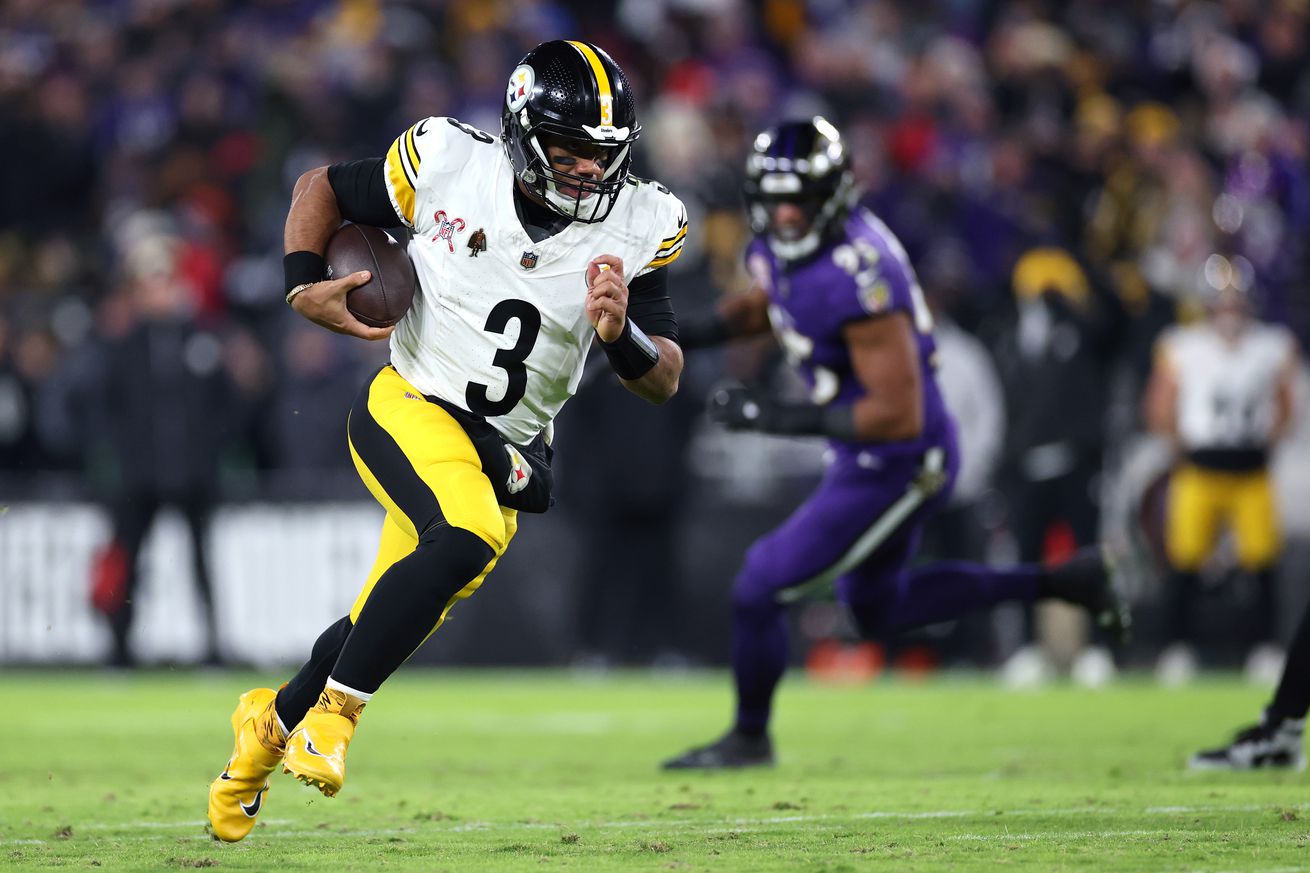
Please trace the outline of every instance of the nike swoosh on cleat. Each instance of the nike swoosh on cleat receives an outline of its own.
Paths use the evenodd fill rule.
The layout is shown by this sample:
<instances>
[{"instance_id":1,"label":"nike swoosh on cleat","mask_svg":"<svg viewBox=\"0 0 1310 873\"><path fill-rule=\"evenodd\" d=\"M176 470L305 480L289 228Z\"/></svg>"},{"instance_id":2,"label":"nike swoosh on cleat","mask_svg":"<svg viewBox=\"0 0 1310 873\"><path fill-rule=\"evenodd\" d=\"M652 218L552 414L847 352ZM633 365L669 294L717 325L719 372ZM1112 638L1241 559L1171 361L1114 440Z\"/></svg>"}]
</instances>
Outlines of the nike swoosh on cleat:
<instances>
[{"instance_id":1,"label":"nike swoosh on cleat","mask_svg":"<svg viewBox=\"0 0 1310 873\"><path fill-rule=\"evenodd\" d=\"M228 781L232 779L230 773L226 770L220 775L219 779L224 781Z\"/></svg>"},{"instance_id":2,"label":"nike swoosh on cleat","mask_svg":"<svg viewBox=\"0 0 1310 873\"><path fill-rule=\"evenodd\" d=\"M305 736L305 744L306 752L312 755L320 757L328 757L317 750L308 736Z\"/></svg>"},{"instance_id":3,"label":"nike swoosh on cleat","mask_svg":"<svg viewBox=\"0 0 1310 873\"><path fill-rule=\"evenodd\" d=\"M242 810L248 817L255 818L258 814L262 804L262 799L268 788L267 782L266 785L258 791L255 797L249 805L239 801Z\"/></svg>"}]
</instances>

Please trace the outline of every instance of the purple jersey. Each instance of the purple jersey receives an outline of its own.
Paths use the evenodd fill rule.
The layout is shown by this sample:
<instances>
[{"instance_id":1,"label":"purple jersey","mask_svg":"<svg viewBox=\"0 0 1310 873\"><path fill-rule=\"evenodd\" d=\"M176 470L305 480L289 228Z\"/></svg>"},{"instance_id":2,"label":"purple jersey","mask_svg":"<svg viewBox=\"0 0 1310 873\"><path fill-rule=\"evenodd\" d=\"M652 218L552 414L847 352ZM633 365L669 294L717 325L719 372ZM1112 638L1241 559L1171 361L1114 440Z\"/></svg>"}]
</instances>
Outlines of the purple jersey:
<instances>
[{"instance_id":1,"label":"purple jersey","mask_svg":"<svg viewBox=\"0 0 1310 873\"><path fill-rule=\"evenodd\" d=\"M769 313L772 326L790 362L797 367L811 389L811 400L817 404L852 404L867 393L854 372L842 328L849 322L901 311L907 313L917 335L924 417L923 433L916 440L851 447L889 454L916 452L951 441L952 425L935 378L935 342L932 335L932 320L913 269L900 242L882 222L866 209L856 208L847 218L842 235L802 262L788 263L776 259L763 236L756 237L747 249L747 263L752 276L769 292Z\"/></svg>"}]
</instances>

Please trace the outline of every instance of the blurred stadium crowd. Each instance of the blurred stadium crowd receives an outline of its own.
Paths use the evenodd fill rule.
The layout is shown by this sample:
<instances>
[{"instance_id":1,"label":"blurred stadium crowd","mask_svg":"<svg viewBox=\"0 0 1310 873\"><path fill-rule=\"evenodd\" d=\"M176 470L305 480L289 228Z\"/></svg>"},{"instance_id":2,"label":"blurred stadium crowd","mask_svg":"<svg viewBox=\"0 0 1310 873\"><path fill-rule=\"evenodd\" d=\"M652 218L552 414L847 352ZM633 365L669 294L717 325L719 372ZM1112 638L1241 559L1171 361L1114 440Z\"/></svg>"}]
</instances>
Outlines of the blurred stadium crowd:
<instances>
[{"instance_id":1,"label":"blurred stadium crowd","mask_svg":"<svg viewBox=\"0 0 1310 873\"><path fill-rule=\"evenodd\" d=\"M175 476L166 488L222 498L362 495L344 450L344 412L366 373L385 359L386 348L337 337L295 318L282 301L281 233L292 182L310 166L378 154L415 118L446 114L496 132L506 76L523 53L546 38L586 38L608 49L633 81L644 129L636 172L660 179L688 204L694 233L674 269L678 311L696 314L743 285L740 167L752 134L780 117L824 113L844 130L866 201L901 238L937 311L987 348L1001 389L975 415L1005 423L978 451L987 457L969 498L1000 484L1018 552L1048 552L1059 538L1088 541L1097 535L1100 472L1141 429L1140 396L1160 329L1199 312L1217 268L1254 293L1261 315L1310 338L1309 241L1310 5L1301 0L1111 2L819 0L621 0L605 15L585 2L306 0L13 0L0 6L0 495L113 499L141 476ZM723 372L757 370L764 352L695 358L674 410L630 410L658 471L680 467L708 383ZM651 473L649 487L577 495L582 506L630 502L612 523L647 530L688 474ZM560 428L603 432L621 402L598 388L564 413ZM1046 339L1036 340L1016 301L1042 298L1051 305ZM669 551L657 537L643 551Z\"/></svg>"}]
</instances>

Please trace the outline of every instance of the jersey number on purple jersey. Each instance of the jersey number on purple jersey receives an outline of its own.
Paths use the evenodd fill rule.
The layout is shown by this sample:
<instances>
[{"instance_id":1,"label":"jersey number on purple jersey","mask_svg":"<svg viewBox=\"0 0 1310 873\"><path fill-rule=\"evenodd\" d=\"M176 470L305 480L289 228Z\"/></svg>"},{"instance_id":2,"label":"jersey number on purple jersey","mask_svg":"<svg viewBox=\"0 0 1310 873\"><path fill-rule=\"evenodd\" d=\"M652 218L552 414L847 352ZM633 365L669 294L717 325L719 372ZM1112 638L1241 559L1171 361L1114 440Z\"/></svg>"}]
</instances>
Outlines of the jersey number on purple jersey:
<instances>
[{"instance_id":1,"label":"jersey number on purple jersey","mask_svg":"<svg viewBox=\"0 0 1310 873\"><path fill-rule=\"evenodd\" d=\"M836 397L841 387L840 379L832 370L816 364L811 360L814 350L814 341L797 330L786 309L772 302L769 306L769 317L775 334L789 364L798 369L808 372L812 381L809 400L817 405L826 405Z\"/></svg>"},{"instance_id":2,"label":"jersey number on purple jersey","mask_svg":"<svg viewBox=\"0 0 1310 873\"><path fill-rule=\"evenodd\" d=\"M882 255L875 245L867 239L857 237L849 243L836 246L832 255L834 263L854 278L862 298L866 303L866 307L874 314L878 313L880 274L878 267ZM906 275L910 277L909 288L915 328L921 334L932 333L934 321L914 272L909 266L908 257L896 238L888 232L884 236L895 258L902 262ZM889 299L891 294L883 288L882 295Z\"/></svg>"}]
</instances>

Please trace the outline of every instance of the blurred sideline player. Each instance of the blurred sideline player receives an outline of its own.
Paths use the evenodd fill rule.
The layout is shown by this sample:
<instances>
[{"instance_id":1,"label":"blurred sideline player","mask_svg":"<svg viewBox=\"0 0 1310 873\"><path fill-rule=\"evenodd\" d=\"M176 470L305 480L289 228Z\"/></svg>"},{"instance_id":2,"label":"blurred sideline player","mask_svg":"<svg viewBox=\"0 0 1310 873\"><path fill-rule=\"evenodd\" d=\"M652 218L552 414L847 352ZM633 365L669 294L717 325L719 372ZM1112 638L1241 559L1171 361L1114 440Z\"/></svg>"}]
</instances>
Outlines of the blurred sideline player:
<instances>
[{"instance_id":1,"label":"blurred sideline player","mask_svg":"<svg viewBox=\"0 0 1310 873\"><path fill-rule=\"evenodd\" d=\"M194 314L194 294L182 269L180 240L156 229L133 244L124 254L133 324L127 332L106 340L97 389L99 430L107 436L117 472L110 513L114 538L95 563L92 604L107 617L113 641L110 664L126 667L136 663L130 642L140 579L143 544L162 508L171 504L184 516L190 537L193 572L207 631L204 662L221 664L207 538L218 491L219 460L227 434L213 422L231 420L235 405L233 380L222 366L197 365L199 349L218 349L220 341Z\"/></svg>"},{"instance_id":2,"label":"blurred sideline player","mask_svg":"<svg viewBox=\"0 0 1310 873\"><path fill-rule=\"evenodd\" d=\"M1165 554L1171 570L1169 582L1169 644L1161 654L1157 667L1158 678L1171 685L1186 681L1195 671L1193 614L1203 566L1210 559L1225 528L1231 529L1235 542L1237 567L1255 577L1258 601L1255 621L1246 629L1249 677L1278 672L1282 656L1276 647L1276 570L1281 548L1280 527L1270 470L1271 452L1292 421L1294 386L1299 359L1295 338L1286 327L1255 321L1239 269L1217 254L1207 261L1206 276L1217 289L1209 302L1207 319L1197 324L1172 328L1158 340L1154 367L1146 395L1148 425L1171 440L1180 459L1169 480L1165 525ZM1271 657L1279 663L1261 668Z\"/></svg>"},{"instance_id":3,"label":"blurred sideline player","mask_svg":"<svg viewBox=\"0 0 1310 873\"><path fill-rule=\"evenodd\" d=\"M1306 762L1303 735L1306 716L1310 708L1310 607L1308 607L1293 638L1275 694L1263 712L1260 723L1240 731L1229 745L1199 752L1190 759L1190 768L1198 770L1244 770L1268 767L1303 770Z\"/></svg>"},{"instance_id":4,"label":"blurred sideline player","mask_svg":"<svg viewBox=\"0 0 1310 873\"><path fill-rule=\"evenodd\" d=\"M588 43L552 40L528 53L509 77L499 139L449 118L425 118L397 137L386 156L311 170L297 181L285 230L287 299L298 313L327 328L371 340L390 336L391 360L362 391L348 417L349 446L359 474L386 512L377 559L351 612L323 632L302 670L276 693L266 688L244 693L231 719L237 739L230 762L210 789L209 818L217 838L239 841L252 828L276 766L333 797L344 781L346 751L363 707L384 681L441 624L452 605L476 591L515 535L518 510L542 512L550 505L549 441L554 417L578 386L587 351L596 337L626 388L657 404L676 392L682 361L664 267L677 258L687 229L683 204L662 186L629 176L632 146L640 134L633 97L623 73L608 55ZM367 272L324 281L324 246L343 218L377 226L405 225L415 233L409 247L421 290L394 332L362 325L344 307L346 292L368 280Z\"/></svg>"},{"instance_id":5,"label":"blurred sideline player","mask_svg":"<svg viewBox=\"0 0 1310 873\"><path fill-rule=\"evenodd\" d=\"M1107 380L1117 332L1111 297L1096 292L1093 281L1070 249L1044 244L1024 251L1014 264L1010 282L1015 305L996 346L999 370L1010 402L1002 480L1007 515L1020 560L1037 562L1068 554L1097 542L1101 511L1097 485L1103 462ZM1022 645L1008 656L999 675L1011 688L1038 685L1055 676L1056 663L1067 663L1073 681L1093 685L1111 680L1115 663L1101 638L1087 639L1077 621L1070 626L1068 611L1022 609Z\"/></svg>"},{"instance_id":6,"label":"blurred sideline player","mask_svg":"<svg viewBox=\"0 0 1310 873\"><path fill-rule=\"evenodd\" d=\"M757 136L747 163L746 196L755 237L745 253L755 289L722 305L711 323L683 326L684 347L772 331L810 387L812 403L785 404L743 387L723 388L711 398L711 416L731 429L827 436L833 458L817 490L782 526L753 544L734 583L732 661L737 700L735 723L724 737L665 762L668 769L735 767L772 764L773 752L768 731L773 695L788 662L785 605L807 591L833 585L863 634L872 636L944 621L1004 601L1056 597L1085 606L1098 624L1119 635L1128 621L1099 551L1088 550L1054 572L1027 565L1003 570L965 562L943 562L909 569L925 518L948 501L959 467L955 428L934 378L932 319L902 246L881 221L864 208L851 209L851 179L840 134L826 119L784 123Z\"/></svg>"}]
</instances>

